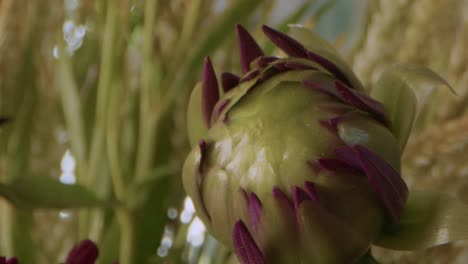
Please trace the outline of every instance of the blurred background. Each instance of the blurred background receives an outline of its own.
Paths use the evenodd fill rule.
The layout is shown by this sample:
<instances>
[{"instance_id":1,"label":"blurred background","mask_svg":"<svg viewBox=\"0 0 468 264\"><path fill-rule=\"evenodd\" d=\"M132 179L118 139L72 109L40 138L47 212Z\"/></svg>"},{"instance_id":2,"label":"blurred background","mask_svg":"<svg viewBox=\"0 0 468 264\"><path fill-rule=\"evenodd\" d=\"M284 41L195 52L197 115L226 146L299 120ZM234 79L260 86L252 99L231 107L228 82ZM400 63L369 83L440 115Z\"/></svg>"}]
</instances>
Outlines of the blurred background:
<instances>
[{"instance_id":1,"label":"blurred background","mask_svg":"<svg viewBox=\"0 0 468 264\"><path fill-rule=\"evenodd\" d=\"M287 24L302 24L317 31L340 50L369 90L384 68L397 63L411 63L427 65L447 79L457 92L456 96L445 91L435 92L426 108L425 120L416 127L403 158L403 177L411 188L443 190L468 201L468 115L468 0L462 0L264 0L167 0L0 0L0 255L18 256L22 263L60 263L75 243L86 238L97 242L100 250L99 263L108 264L118 259L121 264L142 263L225 263L230 257L230 252L208 235L202 223L196 216L192 202L184 193L181 182L181 167L189 148L185 127L187 100L193 86L200 79L203 57L209 54L218 70L239 72L239 62L234 27L240 22L255 35L266 53L276 52L260 33L260 25L267 24L287 33ZM423 251L408 253L373 249L375 256L381 263L468 263L468 242L458 242Z\"/></svg>"}]
</instances>

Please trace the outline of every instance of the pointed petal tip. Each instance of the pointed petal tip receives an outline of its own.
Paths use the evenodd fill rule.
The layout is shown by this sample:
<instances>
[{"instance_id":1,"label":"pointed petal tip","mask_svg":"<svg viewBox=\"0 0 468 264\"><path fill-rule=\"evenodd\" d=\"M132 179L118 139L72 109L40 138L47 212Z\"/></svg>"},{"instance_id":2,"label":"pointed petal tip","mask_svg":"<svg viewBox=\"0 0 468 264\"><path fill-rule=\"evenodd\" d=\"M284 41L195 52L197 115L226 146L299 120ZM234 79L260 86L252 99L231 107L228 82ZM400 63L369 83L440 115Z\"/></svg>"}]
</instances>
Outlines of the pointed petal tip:
<instances>
[{"instance_id":1,"label":"pointed petal tip","mask_svg":"<svg viewBox=\"0 0 468 264\"><path fill-rule=\"evenodd\" d=\"M334 152L338 160L342 161L344 163L348 166L362 172L362 166L359 160L358 159L356 154L352 147L348 146L343 146L335 148Z\"/></svg>"},{"instance_id":2,"label":"pointed petal tip","mask_svg":"<svg viewBox=\"0 0 468 264\"><path fill-rule=\"evenodd\" d=\"M261 251L249 232L247 227L241 219L240 219L235 222L233 229L232 235L235 252L239 259L242 264L265 264L265 260Z\"/></svg>"},{"instance_id":3,"label":"pointed petal tip","mask_svg":"<svg viewBox=\"0 0 468 264\"><path fill-rule=\"evenodd\" d=\"M228 72L223 72L221 75L221 81L223 89L223 90L225 93L229 91L238 85L240 80L240 77L232 73Z\"/></svg>"},{"instance_id":4,"label":"pointed petal tip","mask_svg":"<svg viewBox=\"0 0 468 264\"><path fill-rule=\"evenodd\" d=\"M245 74L251 70L250 63L259 57L263 56L264 54L262 50L256 41L253 37L245 28L238 24L236 27L238 42L240 54L240 58L241 66L243 74Z\"/></svg>"},{"instance_id":5,"label":"pointed petal tip","mask_svg":"<svg viewBox=\"0 0 468 264\"><path fill-rule=\"evenodd\" d=\"M205 123L209 129L211 123L211 115L214 107L219 98L219 95L217 79L211 60L209 56L205 57L205 61L203 69L202 86L202 111Z\"/></svg>"},{"instance_id":6,"label":"pointed petal tip","mask_svg":"<svg viewBox=\"0 0 468 264\"><path fill-rule=\"evenodd\" d=\"M335 76L337 78L344 82L347 86L352 86L351 83L345 73L334 63L328 59L314 52L310 51L306 51L306 57L310 60L314 61L320 65Z\"/></svg>"},{"instance_id":7,"label":"pointed petal tip","mask_svg":"<svg viewBox=\"0 0 468 264\"><path fill-rule=\"evenodd\" d=\"M311 200L311 198L304 190L297 186L293 186L292 189L292 195L294 207L296 211L297 211L302 203L303 202L307 200Z\"/></svg>"},{"instance_id":8,"label":"pointed petal tip","mask_svg":"<svg viewBox=\"0 0 468 264\"><path fill-rule=\"evenodd\" d=\"M362 168L366 175L370 183L376 192L389 217L392 222L397 222L402 215L406 201L408 197L408 187L397 171L382 158L371 150L361 145L356 145L352 147L356 154L357 158L361 164Z\"/></svg>"},{"instance_id":9,"label":"pointed petal tip","mask_svg":"<svg viewBox=\"0 0 468 264\"><path fill-rule=\"evenodd\" d=\"M252 192L251 192L248 198L248 202L249 210L250 215L253 229L254 232L257 232L259 227L261 215L262 215L262 204L260 200L256 194Z\"/></svg>"},{"instance_id":10,"label":"pointed petal tip","mask_svg":"<svg viewBox=\"0 0 468 264\"><path fill-rule=\"evenodd\" d=\"M294 39L287 35L270 27L263 25L262 30L267 37L273 43L286 53L287 55L295 57L307 58L307 52L303 45Z\"/></svg>"},{"instance_id":11,"label":"pointed petal tip","mask_svg":"<svg viewBox=\"0 0 468 264\"><path fill-rule=\"evenodd\" d=\"M307 194L313 201L317 202L319 201L318 194L316 187L314 183L309 181L305 181L304 185L304 189Z\"/></svg>"},{"instance_id":12,"label":"pointed petal tip","mask_svg":"<svg viewBox=\"0 0 468 264\"><path fill-rule=\"evenodd\" d=\"M386 112L382 104L365 94L357 92L357 91L347 86L339 81L335 81L335 87L341 100L360 109L371 113L375 115L381 123L388 124L388 117Z\"/></svg>"}]
</instances>

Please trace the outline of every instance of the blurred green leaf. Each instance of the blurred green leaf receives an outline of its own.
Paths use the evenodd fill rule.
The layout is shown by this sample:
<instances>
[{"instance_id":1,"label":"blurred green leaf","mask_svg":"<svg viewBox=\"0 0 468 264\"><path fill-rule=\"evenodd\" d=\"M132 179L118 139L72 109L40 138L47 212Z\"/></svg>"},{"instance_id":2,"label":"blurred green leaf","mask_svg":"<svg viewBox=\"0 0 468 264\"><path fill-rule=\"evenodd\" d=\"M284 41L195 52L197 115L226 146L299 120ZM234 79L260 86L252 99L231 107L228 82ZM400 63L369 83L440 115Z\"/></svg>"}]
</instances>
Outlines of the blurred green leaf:
<instances>
[{"instance_id":1,"label":"blurred green leaf","mask_svg":"<svg viewBox=\"0 0 468 264\"><path fill-rule=\"evenodd\" d=\"M47 176L34 176L32 177L19 177L14 179L9 183L0 183L0 196L4 197L14 205L20 208L76 208L83 207L108 206L111 204L99 200L92 192L81 186L77 185L67 185Z\"/></svg>"},{"instance_id":2,"label":"blurred green leaf","mask_svg":"<svg viewBox=\"0 0 468 264\"><path fill-rule=\"evenodd\" d=\"M431 114L431 110L428 106L437 107L433 101L436 88L444 85L453 91L448 83L440 76L428 68L420 65L396 65L386 70L382 75L371 91L371 96L382 103L385 107L389 116L391 123L391 130L398 140L402 152L406 144L416 118L423 121L420 122L427 122Z\"/></svg>"},{"instance_id":3,"label":"blurred green leaf","mask_svg":"<svg viewBox=\"0 0 468 264\"><path fill-rule=\"evenodd\" d=\"M376 245L387 248L398 250L414 250L426 248L439 245L458 240L468 239L468 205L455 198L445 194L433 192L417 191L411 191L403 214L401 220L397 223L384 226L382 233L375 243Z\"/></svg>"}]
</instances>

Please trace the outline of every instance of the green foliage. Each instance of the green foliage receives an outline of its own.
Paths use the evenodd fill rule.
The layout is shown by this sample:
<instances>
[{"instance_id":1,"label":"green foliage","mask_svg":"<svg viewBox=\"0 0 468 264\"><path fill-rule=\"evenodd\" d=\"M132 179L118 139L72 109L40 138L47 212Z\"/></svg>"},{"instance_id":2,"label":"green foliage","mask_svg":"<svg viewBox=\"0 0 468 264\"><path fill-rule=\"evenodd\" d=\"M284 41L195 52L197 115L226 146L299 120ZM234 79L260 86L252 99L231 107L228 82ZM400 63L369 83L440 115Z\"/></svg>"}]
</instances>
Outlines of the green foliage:
<instances>
[{"instance_id":1,"label":"green foliage","mask_svg":"<svg viewBox=\"0 0 468 264\"><path fill-rule=\"evenodd\" d=\"M426 67L417 65L399 65L391 67L383 73L371 92L371 96L381 102L385 107L391 122L391 130L398 140L402 152L405 148L407 141L416 119L420 119L417 122L421 125L428 122L433 111L427 106L431 105L435 108L434 96L437 91L435 88L442 86L446 86L453 91L448 83L436 73Z\"/></svg>"},{"instance_id":2,"label":"green foliage","mask_svg":"<svg viewBox=\"0 0 468 264\"><path fill-rule=\"evenodd\" d=\"M468 206L459 200L446 194L426 191L411 191L402 218L398 223L385 226L381 235L376 242L376 245L398 250L416 250L435 246L462 239L466 239L468 235L468 227L465 220L468 219Z\"/></svg>"},{"instance_id":3,"label":"green foliage","mask_svg":"<svg viewBox=\"0 0 468 264\"><path fill-rule=\"evenodd\" d=\"M20 177L14 178L10 183L0 183L0 196L2 196L8 200L14 205L20 208L34 209L39 208L52 208L56 209L71 208L106 206L111 206L111 203L104 202L96 197L93 192L80 185L70 185L64 184L48 176L32 176L30 177Z\"/></svg>"}]
</instances>

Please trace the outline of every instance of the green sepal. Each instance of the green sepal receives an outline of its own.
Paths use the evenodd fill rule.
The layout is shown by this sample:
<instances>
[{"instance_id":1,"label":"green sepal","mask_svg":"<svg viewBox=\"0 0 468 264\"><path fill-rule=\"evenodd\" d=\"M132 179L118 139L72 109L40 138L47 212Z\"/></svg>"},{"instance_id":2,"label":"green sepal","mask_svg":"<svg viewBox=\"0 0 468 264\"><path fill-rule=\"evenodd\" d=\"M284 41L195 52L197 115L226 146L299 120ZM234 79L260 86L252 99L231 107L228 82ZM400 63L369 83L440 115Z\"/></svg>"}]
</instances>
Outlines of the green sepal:
<instances>
[{"instance_id":1,"label":"green sepal","mask_svg":"<svg viewBox=\"0 0 468 264\"><path fill-rule=\"evenodd\" d=\"M468 206L459 200L446 194L426 191L411 191L404 211L400 221L394 224L388 224L384 226L380 235L374 244L378 246L396 250L415 250L422 249L439 245L458 240L468 239Z\"/></svg>"},{"instance_id":2,"label":"green sepal","mask_svg":"<svg viewBox=\"0 0 468 264\"><path fill-rule=\"evenodd\" d=\"M32 209L37 208L54 208L58 209L65 208L75 208L101 206L110 206L111 204L100 200L90 191L84 187L79 185L70 185L64 184L48 176L36 176L38 175L30 177L19 177L8 183L0 183L0 196L2 196L16 206L20 208Z\"/></svg>"},{"instance_id":3,"label":"green sepal","mask_svg":"<svg viewBox=\"0 0 468 264\"><path fill-rule=\"evenodd\" d=\"M343 58L339 54L336 49L325 40L317 34L311 30L300 25L290 25L290 35L304 46L308 50L319 54L337 66L345 75L351 83L354 88L361 91L365 91L362 84Z\"/></svg>"},{"instance_id":4,"label":"green sepal","mask_svg":"<svg viewBox=\"0 0 468 264\"><path fill-rule=\"evenodd\" d=\"M380 77L371 92L371 96L383 104L386 109L391 122L390 129L398 140L400 146L401 152L403 152L415 120L427 119L431 114L428 108L434 98L435 88L439 86L446 86L453 92L449 84L437 74L428 68L423 66L415 65L396 65L386 70ZM422 113L425 113L426 118L417 117Z\"/></svg>"},{"instance_id":5,"label":"green sepal","mask_svg":"<svg viewBox=\"0 0 468 264\"><path fill-rule=\"evenodd\" d=\"M205 124L203 117L202 110L202 86L200 81L193 89L190 97L187 112L187 130L190 144L192 147L199 143L197 142L204 137L207 133L208 129Z\"/></svg>"}]
</instances>

